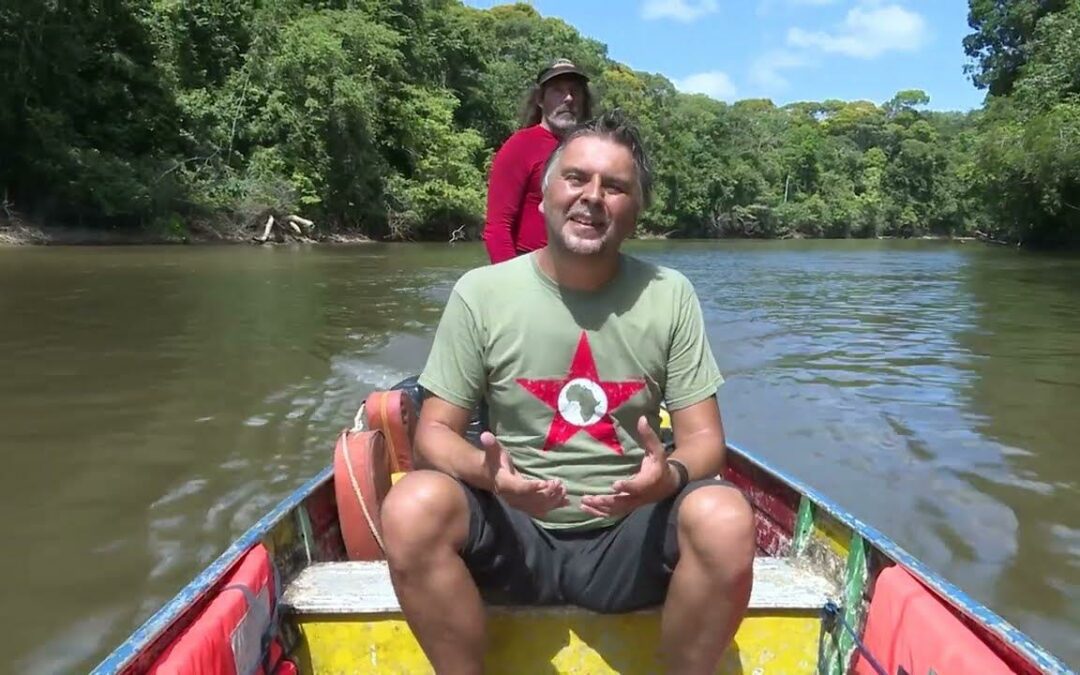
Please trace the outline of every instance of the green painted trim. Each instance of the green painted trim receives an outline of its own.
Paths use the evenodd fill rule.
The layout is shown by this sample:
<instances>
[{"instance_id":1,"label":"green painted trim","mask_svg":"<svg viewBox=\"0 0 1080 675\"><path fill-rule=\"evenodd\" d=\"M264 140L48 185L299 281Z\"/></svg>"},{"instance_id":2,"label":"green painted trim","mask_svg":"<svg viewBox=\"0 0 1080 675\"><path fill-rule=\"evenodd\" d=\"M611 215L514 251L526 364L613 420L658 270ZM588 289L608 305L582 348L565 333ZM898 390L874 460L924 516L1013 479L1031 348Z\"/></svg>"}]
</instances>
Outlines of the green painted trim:
<instances>
[{"instance_id":1,"label":"green painted trim","mask_svg":"<svg viewBox=\"0 0 1080 675\"><path fill-rule=\"evenodd\" d=\"M828 675L844 675L840 660L838 657L838 636L842 635L843 630L838 621L834 621L823 648L824 667L819 663L819 672Z\"/></svg>"},{"instance_id":2,"label":"green painted trim","mask_svg":"<svg viewBox=\"0 0 1080 675\"><path fill-rule=\"evenodd\" d=\"M793 551L796 556L800 555L804 552L813 532L814 518L814 511L812 502L805 496L801 496L792 546Z\"/></svg>"},{"instance_id":3,"label":"green painted trim","mask_svg":"<svg viewBox=\"0 0 1080 675\"><path fill-rule=\"evenodd\" d=\"M862 600L868 574L865 543L859 533L853 533L845 570L843 596L841 611L845 622L855 630L861 630ZM855 649L855 641L853 636L841 626L839 621L832 628L831 637L824 646L825 672L829 675L843 675L848 672Z\"/></svg>"},{"instance_id":4,"label":"green painted trim","mask_svg":"<svg viewBox=\"0 0 1080 675\"><path fill-rule=\"evenodd\" d=\"M845 574L844 605L842 609L845 622L855 630L860 630L861 607L863 594L867 579L867 570L865 545L860 534L853 533ZM840 664L841 668L836 672L846 672L855 648L855 640L849 631L842 631L839 638Z\"/></svg>"},{"instance_id":5,"label":"green painted trim","mask_svg":"<svg viewBox=\"0 0 1080 675\"><path fill-rule=\"evenodd\" d=\"M301 504L295 510L297 520L307 559L308 566L312 563L313 559L312 552L312 546L314 538L313 531L309 515L305 505Z\"/></svg>"}]
</instances>

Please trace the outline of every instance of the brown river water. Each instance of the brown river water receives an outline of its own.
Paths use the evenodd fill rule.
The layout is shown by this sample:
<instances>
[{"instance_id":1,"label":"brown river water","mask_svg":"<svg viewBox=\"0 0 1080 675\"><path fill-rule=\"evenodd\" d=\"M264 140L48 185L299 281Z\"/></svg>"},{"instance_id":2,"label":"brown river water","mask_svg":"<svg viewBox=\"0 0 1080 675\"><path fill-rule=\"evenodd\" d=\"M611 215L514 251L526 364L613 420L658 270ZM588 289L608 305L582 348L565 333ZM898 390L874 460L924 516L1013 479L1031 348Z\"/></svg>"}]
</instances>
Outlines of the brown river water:
<instances>
[{"instance_id":1,"label":"brown river water","mask_svg":"<svg viewBox=\"0 0 1080 675\"><path fill-rule=\"evenodd\" d=\"M390 385L421 368L448 289L463 270L486 261L479 244L330 247L95 247L0 249L0 454L4 478L0 494L1 672L72 673L87 671L277 501L331 461L334 439L368 391ZM1080 665L1080 335L1080 257L1027 253L973 243L843 242L644 242L629 247L636 255L682 270L697 285L711 342L726 379L720 403L731 442L767 458L830 496L1071 664Z\"/></svg>"}]
</instances>

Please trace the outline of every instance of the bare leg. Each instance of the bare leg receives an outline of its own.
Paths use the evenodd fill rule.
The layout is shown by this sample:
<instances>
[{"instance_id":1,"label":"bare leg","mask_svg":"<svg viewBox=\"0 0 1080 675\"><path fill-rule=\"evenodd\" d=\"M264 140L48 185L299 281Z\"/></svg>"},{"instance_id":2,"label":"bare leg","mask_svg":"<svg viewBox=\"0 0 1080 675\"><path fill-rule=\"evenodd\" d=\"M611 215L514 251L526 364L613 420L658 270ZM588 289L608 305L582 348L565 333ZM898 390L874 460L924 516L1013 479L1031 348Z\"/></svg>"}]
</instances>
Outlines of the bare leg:
<instances>
[{"instance_id":1,"label":"bare leg","mask_svg":"<svg viewBox=\"0 0 1080 675\"><path fill-rule=\"evenodd\" d=\"M458 552L468 536L468 504L459 484L447 475L433 471L420 470L407 474L390 490L382 507L381 514L386 552L393 584L407 622L437 673L469 674L482 673L486 634L484 607L478 590Z\"/></svg>"},{"instance_id":2,"label":"bare leg","mask_svg":"<svg viewBox=\"0 0 1080 675\"><path fill-rule=\"evenodd\" d=\"M678 519L679 560L674 571L663 609L661 625L661 648L669 672L682 675L715 673L723 653L731 642L747 608L751 589L755 541L753 513L746 501L735 489L723 486L707 486L696 489L684 498L679 508Z\"/></svg>"}]
</instances>

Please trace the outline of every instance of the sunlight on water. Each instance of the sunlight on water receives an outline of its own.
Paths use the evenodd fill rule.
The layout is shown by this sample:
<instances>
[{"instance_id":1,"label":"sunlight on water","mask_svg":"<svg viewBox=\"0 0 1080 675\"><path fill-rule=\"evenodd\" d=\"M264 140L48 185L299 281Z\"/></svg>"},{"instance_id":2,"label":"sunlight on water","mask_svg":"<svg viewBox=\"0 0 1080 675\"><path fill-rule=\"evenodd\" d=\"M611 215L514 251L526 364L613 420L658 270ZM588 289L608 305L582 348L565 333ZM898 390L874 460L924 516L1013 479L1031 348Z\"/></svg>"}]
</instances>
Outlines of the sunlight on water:
<instances>
[{"instance_id":1,"label":"sunlight on water","mask_svg":"<svg viewBox=\"0 0 1080 675\"><path fill-rule=\"evenodd\" d=\"M19 478L0 497L7 514L2 540L23 555L0 560L7 613L20 619L0 636L0 645L24 673L73 672L93 665L280 499L330 462L335 439L369 391L390 386L421 369L438 316L456 277L484 259L479 246L417 246L290 249L244 248L0 250L0 312L19 321L0 323L0 442L8 474ZM975 246L918 242L648 242L630 247L644 258L677 268L692 280L702 301L709 338L726 379L720 398L729 438L825 492L1061 656L1080 662L1073 638L1080 623L1080 465L1074 442L1080 433L1080 260Z\"/></svg>"}]
</instances>

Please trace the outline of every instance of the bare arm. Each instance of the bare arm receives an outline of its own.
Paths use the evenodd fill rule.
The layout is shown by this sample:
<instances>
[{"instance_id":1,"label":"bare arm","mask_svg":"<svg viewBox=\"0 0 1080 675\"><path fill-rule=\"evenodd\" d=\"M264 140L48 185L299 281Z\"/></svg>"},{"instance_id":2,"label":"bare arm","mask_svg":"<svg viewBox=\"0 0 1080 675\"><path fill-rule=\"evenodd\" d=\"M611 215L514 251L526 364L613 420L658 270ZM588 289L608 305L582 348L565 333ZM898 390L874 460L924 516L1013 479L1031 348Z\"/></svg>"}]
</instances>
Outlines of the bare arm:
<instances>
[{"instance_id":1,"label":"bare arm","mask_svg":"<svg viewBox=\"0 0 1080 675\"><path fill-rule=\"evenodd\" d=\"M690 480L716 476L723 470L726 446L721 415L715 394L699 402L670 412L675 442L675 450L669 457L683 463L687 468Z\"/></svg>"},{"instance_id":2,"label":"bare arm","mask_svg":"<svg viewBox=\"0 0 1080 675\"><path fill-rule=\"evenodd\" d=\"M489 491L493 490L493 482L490 473L485 467L485 453L463 437L472 412L432 394L423 403L417 425L414 445L417 452L434 468L457 478L475 487Z\"/></svg>"},{"instance_id":3,"label":"bare arm","mask_svg":"<svg viewBox=\"0 0 1080 675\"><path fill-rule=\"evenodd\" d=\"M558 480L536 480L525 477L515 470L510 455L490 431L483 432L480 439L483 449L475 448L464 436L475 402L479 400L485 387L486 374L483 331L467 302L458 289L463 282L459 281L447 302L420 382L431 394L421 406L414 443L420 462L476 488L500 495L509 506L537 516L566 503L565 486Z\"/></svg>"},{"instance_id":4,"label":"bare arm","mask_svg":"<svg viewBox=\"0 0 1080 675\"><path fill-rule=\"evenodd\" d=\"M582 496L581 509L593 515L604 517L622 515L644 504L658 502L675 494L681 480L676 470L667 463L662 443L642 415L638 422L638 431L645 454L638 472L631 478L613 482L612 493ZM725 447L722 426L715 396L671 412L677 450L669 457L683 463L687 467L688 479L693 480L717 476L722 469Z\"/></svg>"},{"instance_id":5,"label":"bare arm","mask_svg":"<svg viewBox=\"0 0 1080 675\"><path fill-rule=\"evenodd\" d=\"M482 450L476 448L464 438L463 434L470 417L470 411L432 395L422 406L416 434L416 449L434 468L455 477L474 487L497 494L510 506L539 518L550 510L568 503L565 486L558 480L539 480L526 478L517 473L508 454L491 432L486 431L481 434Z\"/></svg>"}]
</instances>

